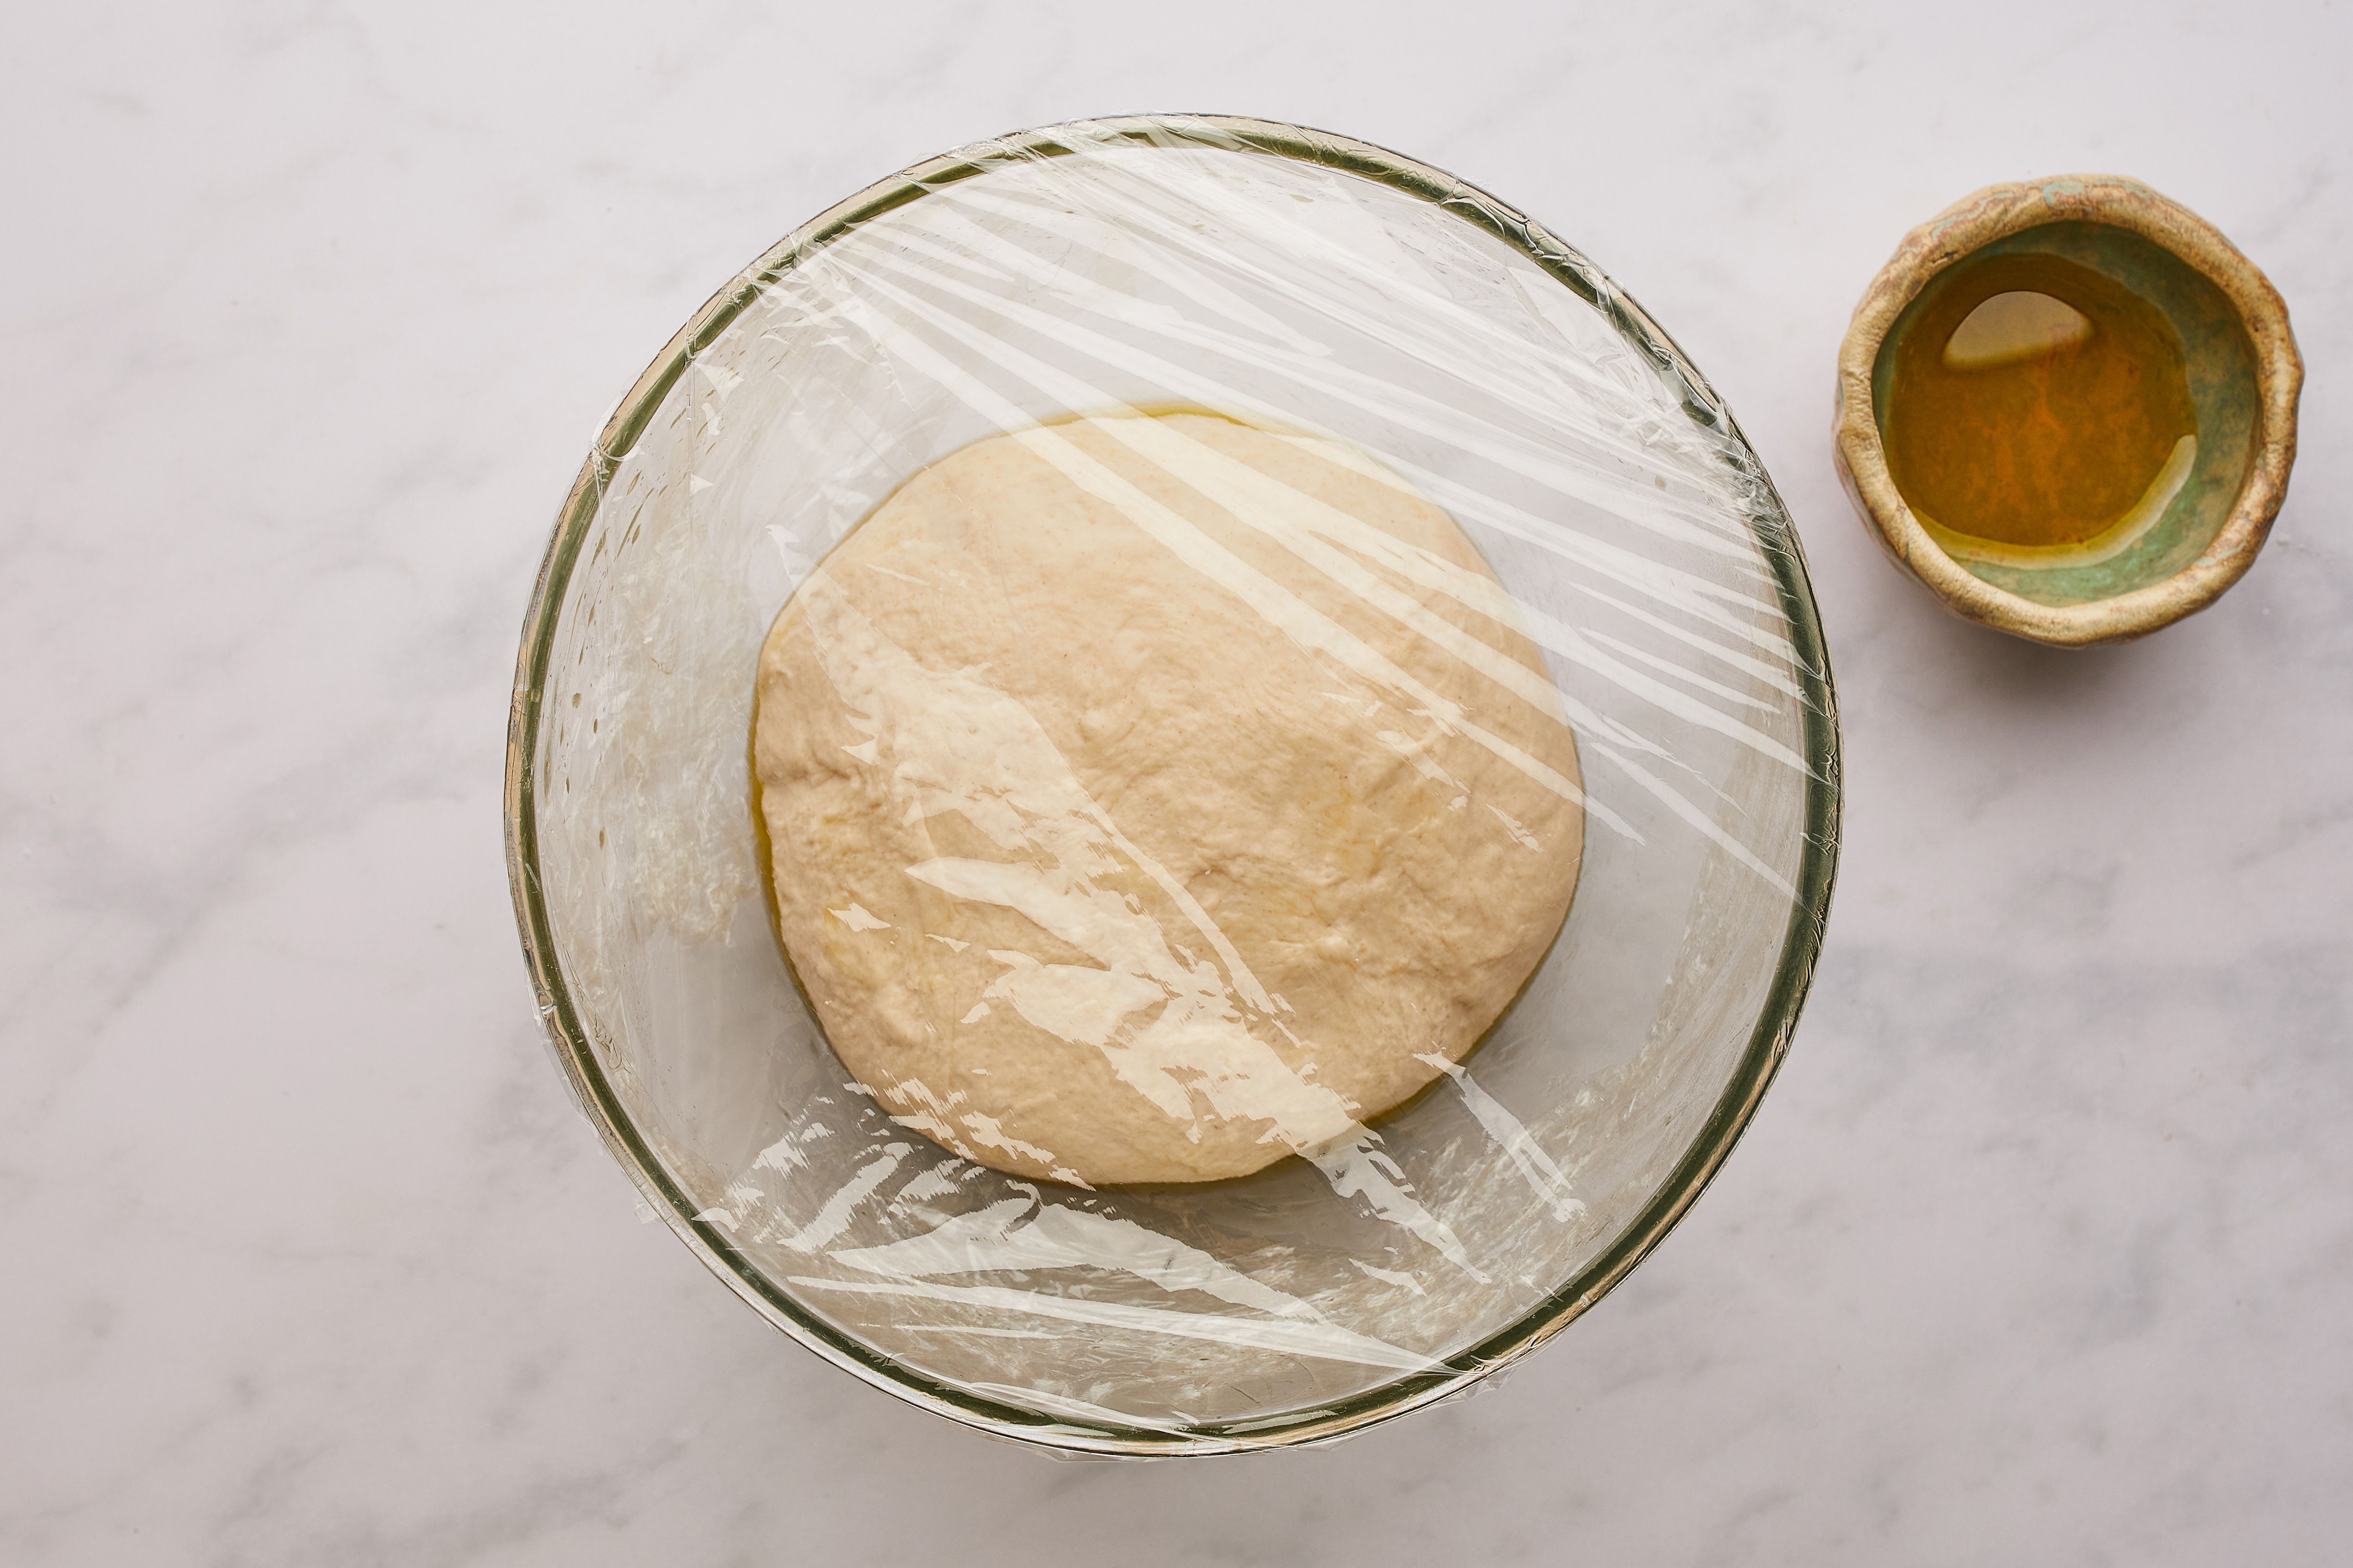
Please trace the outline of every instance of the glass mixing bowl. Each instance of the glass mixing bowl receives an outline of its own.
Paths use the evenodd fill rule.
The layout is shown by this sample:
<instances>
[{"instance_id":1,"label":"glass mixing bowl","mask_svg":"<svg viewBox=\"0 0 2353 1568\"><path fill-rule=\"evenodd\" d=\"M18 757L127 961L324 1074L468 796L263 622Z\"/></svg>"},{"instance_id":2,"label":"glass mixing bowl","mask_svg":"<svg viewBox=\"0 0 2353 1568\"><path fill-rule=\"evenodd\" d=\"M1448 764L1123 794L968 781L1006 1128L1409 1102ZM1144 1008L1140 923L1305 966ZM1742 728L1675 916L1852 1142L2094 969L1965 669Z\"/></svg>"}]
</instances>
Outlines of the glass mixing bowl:
<instances>
[{"instance_id":1,"label":"glass mixing bowl","mask_svg":"<svg viewBox=\"0 0 2353 1568\"><path fill-rule=\"evenodd\" d=\"M1533 1350L1610 1289L1666 1234L1724 1161L1782 1058L1814 965L1835 864L1840 751L1830 674L1801 554L1776 492L1723 405L1665 335L1598 269L1516 211L1440 172L1361 142L1252 120L1156 116L1059 126L950 153L872 186L791 235L708 302L620 402L564 506L526 617L506 774L510 864L523 944L554 1052L584 1110L659 1214L717 1276L785 1333L876 1387L1005 1439L1105 1455L1197 1454L1328 1440L1439 1400ZM1343 445L1449 510L1483 554L1551 675L1582 762L1587 847L1575 903L1542 966L1473 1055L1346 1142L1227 1182L1095 1191L1021 1180L969 1163L892 1121L832 1055L777 942L748 755L757 650L777 611L823 553L914 472L975 440L1082 413L1194 408Z\"/></svg>"}]
</instances>

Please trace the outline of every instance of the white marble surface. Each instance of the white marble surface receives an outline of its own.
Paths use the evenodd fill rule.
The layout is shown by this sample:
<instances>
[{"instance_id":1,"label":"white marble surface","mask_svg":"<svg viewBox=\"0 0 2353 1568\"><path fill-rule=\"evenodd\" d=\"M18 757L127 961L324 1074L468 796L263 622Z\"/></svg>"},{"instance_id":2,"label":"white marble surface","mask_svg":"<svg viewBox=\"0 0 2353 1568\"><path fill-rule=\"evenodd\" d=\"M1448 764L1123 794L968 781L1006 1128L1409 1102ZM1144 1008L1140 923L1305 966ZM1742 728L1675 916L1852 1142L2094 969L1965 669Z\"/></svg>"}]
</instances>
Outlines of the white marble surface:
<instances>
[{"instance_id":1,"label":"white marble surface","mask_svg":"<svg viewBox=\"0 0 2353 1568\"><path fill-rule=\"evenodd\" d=\"M2323 1563L2353 1522L2353 468L2342 370L2353 347L2353 13L2337 8L1999 4L1961 7L1459 5L1318 5L528 7L518 5L46 7L12 16L0 72L5 133L0 756L0 1560L10 1563ZM1133 109L1219 109L1341 129L1447 166L1538 214L1627 284L1726 393L1785 491L1810 552L1843 699L1851 791L1838 907L1821 974L1789 1065L1714 1190L1631 1282L1494 1392L1317 1453L1177 1465L1061 1464L982 1440L855 1384L765 1329L653 1224L567 1100L536 1036L500 860L499 781L513 635L549 522L599 416L710 289L794 223L904 162L1014 126ZM1830 472L1831 361L1851 302L1907 226L1987 181L2080 168L2135 174L2220 223L2282 287L2310 363L2302 459L2270 552L2218 608L2142 646L2059 656L1948 620L1868 545Z\"/></svg>"}]
</instances>

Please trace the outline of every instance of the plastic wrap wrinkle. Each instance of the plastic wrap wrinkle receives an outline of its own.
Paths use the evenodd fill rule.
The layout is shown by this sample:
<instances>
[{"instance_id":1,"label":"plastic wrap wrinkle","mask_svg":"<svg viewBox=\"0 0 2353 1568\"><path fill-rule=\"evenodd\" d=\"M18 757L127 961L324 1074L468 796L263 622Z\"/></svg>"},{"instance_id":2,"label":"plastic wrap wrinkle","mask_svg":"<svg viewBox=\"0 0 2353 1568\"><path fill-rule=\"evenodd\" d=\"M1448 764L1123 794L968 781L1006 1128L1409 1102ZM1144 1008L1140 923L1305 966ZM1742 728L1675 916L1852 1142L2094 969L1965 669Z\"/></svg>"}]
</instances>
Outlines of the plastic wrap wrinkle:
<instances>
[{"instance_id":1,"label":"plastic wrap wrinkle","mask_svg":"<svg viewBox=\"0 0 2353 1568\"><path fill-rule=\"evenodd\" d=\"M1603 1254L1691 1146L1766 997L1796 888L1809 753L1802 711L1819 675L1798 668L1775 563L1778 505L1723 416L1623 329L1632 311L1587 268L1581 298L1515 248L1420 196L1179 121L1155 142L1072 126L1054 157L1016 147L748 280L749 303L701 346L608 470L558 636L537 782L560 953L608 1074L649 1147L748 1268L839 1333L932 1383L1033 1415L1024 1430L1090 1442L1217 1431L1230 1447L1323 1417L1398 1379L1448 1373ZM1525 850L1538 836L1460 783L1446 746L1476 747L1598 824L1567 931L1476 1058L1419 1057L1443 1082L1376 1130L1250 1031L1313 1043L1317 1026L1270 989L1184 880L1135 844L1025 708L978 669L931 669L883 636L818 563L911 474L990 436L1006 436L1335 670L1336 701L1372 692L1404 717L1378 743ZM1201 1096L1307 1158L1201 1191L1043 1189L953 1155L1017 1141L952 1084L892 1084L922 1109L894 1123L833 1060L774 952L760 952L765 898L753 872L750 655L790 595L818 626L825 674L863 739L843 749L915 817L954 815L995 847L909 861L902 874L944 899L1020 914L1053 950L987 949L997 972L976 1002L1102 1054L1134 1093L1179 1117ZM1586 776L1571 780L1099 459L1058 426L1075 415L1349 603L1574 731ZM1409 544L1151 416L1170 407L1211 411L1444 509L1486 555L1493 578ZM963 942L836 899L828 913L843 942ZM1148 878L1178 913L1169 925L1097 883L1113 870ZM1504 631L1543 650L1542 672L1498 650Z\"/></svg>"},{"instance_id":2,"label":"plastic wrap wrinkle","mask_svg":"<svg viewBox=\"0 0 2353 1568\"><path fill-rule=\"evenodd\" d=\"M1261 1119L1290 1147L1308 1149L1348 1133L1355 1120L1333 1093L1306 1083L1240 1025L1237 1005L1271 1016L1276 1006L1221 931L1166 870L1126 838L1086 791L1026 709L967 672L932 673L890 642L834 591L820 570L801 589L827 669L853 719L887 747L893 792L913 817L954 812L980 828L1002 850L1041 854L1045 862L939 858L905 867L905 875L957 899L1008 907L1105 967L1047 964L1017 951L993 953L1008 968L985 994L1006 1001L1034 1025L1105 1051L1124 1080L1174 1117L1189 1116L1187 1086L1172 1074L1182 1068L1225 1116ZM1165 888L1225 966L1226 983L1209 966L1179 961L1157 922L1086 879L1110 868L1114 854ZM923 1129L952 1147L995 1141L968 1113L960 1129L935 1116ZM1166 1004L1152 1026L1118 1045L1111 1039L1124 1017L1151 1003ZM952 1113L957 1091L931 1090L943 1113Z\"/></svg>"},{"instance_id":3,"label":"plastic wrap wrinkle","mask_svg":"<svg viewBox=\"0 0 2353 1568\"><path fill-rule=\"evenodd\" d=\"M1228 583L1303 643L1328 647L1359 673L1387 682L1405 696L1432 707L1460 729L1565 796L1585 805L1600 820L1633 836L1622 817L1604 807L1591 805L1581 791L1458 714L1444 714L1451 706L1304 608L1197 536L1187 526L1060 442L1048 428L1031 426L1041 440L1038 449L1083 487L1121 507L1142 525L1158 531L1194 564ZM957 387L973 405L995 416L1004 430L1020 429L1025 422L1018 409L914 341L883 327L875 335L946 384ZM1746 740L1800 770L1804 763L1790 750L1613 663L1585 659L1620 673L1620 683L1685 716ZM1334 552L1324 552L1318 563L1333 563L1335 575L1366 585L1359 589L1371 602L1381 603L1386 592ZM1068 405L1103 407L1109 401L1093 389L1065 378L1060 378ZM1593 728L1615 734L1635 750L1658 751L1657 746L1622 727L1588 713ZM1546 620L1556 651L1582 650L1584 645L1556 621ZM1112 404L1111 413L1133 415L1138 411ZM1642 775L1653 790L1665 787Z\"/></svg>"},{"instance_id":4,"label":"plastic wrap wrinkle","mask_svg":"<svg viewBox=\"0 0 2353 1568\"><path fill-rule=\"evenodd\" d=\"M1552 635L1546 645L1595 667L1619 684L1682 718L1722 731L1801 771L1805 764L1793 749L1757 731L1736 716L1724 714L1606 656L1556 620L1547 617L1543 629ZM1031 381L1066 407L1134 414L1095 386L1051 369L998 342L971 324L926 307L918 298L874 279L865 279L881 295L916 318L988 354L1003 367ZM1010 404L885 320L871 328L878 339L958 390L977 407L995 416L1001 429L1017 429L1024 417ZM1629 486L1624 494L1609 497L1620 502L1620 515L1712 549L1735 549L1731 542L1663 517L1646 518L1648 498ZM1018 320L1021 309L899 265L892 268L939 285L947 291ZM1574 474L1555 465L1521 465L1563 494L1580 495ZM1456 433L1464 448L1496 456L1491 446ZM1211 475L1198 487L1214 495L1232 475ZM1065 342L1083 342L1092 335L1061 323ZM1213 394L1202 400L1210 406L1225 405ZM1371 598L1382 591L1376 585L1359 590ZM1647 750L1639 735L1624 738ZM1761 580L1766 574L1751 566L1751 574ZM1165 440L1157 455L1170 456Z\"/></svg>"},{"instance_id":5,"label":"plastic wrap wrinkle","mask_svg":"<svg viewBox=\"0 0 2353 1568\"><path fill-rule=\"evenodd\" d=\"M1724 551L1728 544L1684 525L1671 512L1661 512L1654 504L1662 499L1632 486L1601 487L1557 463L1546 462L1466 431L1438 401L1409 389L1376 386L1379 397L1354 396L1349 401L1369 407L1406 405L1428 409L1427 416L1408 426L1419 433L1450 436L1462 446L1546 482L1559 493L1590 500L1615 500L1620 514L1705 548ZM1172 386L1180 386L1208 407L1250 408L1254 401L1217 382L1184 372L1069 321L1051 324L1065 342L1089 348L1099 361L1114 362L1121 358L1164 374ZM880 267L916 281L927 281L1014 321L1036 326L1043 320L1038 312L953 283L890 257ZM1287 361L1219 334L1205 333L1194 337L1246 363L1287 365L1294 380L1312 386L1316 383L1305 372L1324 369L1313 356L1296 356ZM1680 583L1704 596L1729 596L1732 591L1683 577ZM953 261L953 254L917 239L907 242L907 250ZM892 298L938 324L950 319L927 312L911 296L892 290ZM1423 479L1399 454L1382 454L1418 481ZM1099 406L1100 397L1082 397L1068 403L1071 407ZM1275 410L1259 406L1251 412L1281 420ZM1076 291L1088 298L1095 294L1080 279ZM1767 577L1752 567L1749 573L1762 585ZM1325 384L1320 390L1348 395L1345 390ZM1064 384L1075 391L1084 384L1069 380Z\"/></svg>"}]
</instances>

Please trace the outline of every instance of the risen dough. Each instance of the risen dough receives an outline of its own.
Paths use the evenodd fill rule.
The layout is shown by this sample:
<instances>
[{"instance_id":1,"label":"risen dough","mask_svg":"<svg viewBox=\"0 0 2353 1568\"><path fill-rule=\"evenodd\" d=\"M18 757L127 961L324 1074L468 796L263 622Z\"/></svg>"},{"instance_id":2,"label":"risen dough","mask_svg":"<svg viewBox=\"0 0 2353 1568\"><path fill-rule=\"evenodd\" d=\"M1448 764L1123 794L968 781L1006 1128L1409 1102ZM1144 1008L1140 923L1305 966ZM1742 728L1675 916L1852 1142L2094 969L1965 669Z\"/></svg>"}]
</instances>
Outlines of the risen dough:
<instances>
[{"instance_id":1,"label":"risen dough","mask_svg":"<svg viewBox=\"0 0 2353 1568\"><path fill-rule=\"evenodd\" d=\"M1083 419L982 441L920 472L846 539L789 601L764 645L754 752L784 942L837 1052L894 1117L975 1161L1022 1174L1098 1184L1235 1176L1352 1133L1356 1122L1405 1100L1473 1045L1521 986L1562 925L1579 868L1582 826L1574 743L1539 658L1478 553L1449 517L1349 449L1196 415Z\"/></svg>"}]
</instances>

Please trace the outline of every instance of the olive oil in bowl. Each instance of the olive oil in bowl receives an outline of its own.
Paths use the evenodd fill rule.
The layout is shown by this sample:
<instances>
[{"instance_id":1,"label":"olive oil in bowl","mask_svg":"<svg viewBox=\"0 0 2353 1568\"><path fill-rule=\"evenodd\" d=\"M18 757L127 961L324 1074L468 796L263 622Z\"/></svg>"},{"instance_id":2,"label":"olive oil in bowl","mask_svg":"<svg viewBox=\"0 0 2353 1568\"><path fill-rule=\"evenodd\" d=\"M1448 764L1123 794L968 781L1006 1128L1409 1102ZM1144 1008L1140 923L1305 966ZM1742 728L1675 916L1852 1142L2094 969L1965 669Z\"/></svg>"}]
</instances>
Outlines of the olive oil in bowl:
<instances>
[{"instance_id":1,"label":"olive oil in bowl","mask_svg":"<svg viewBox=\"0 0 2353 1568\"><path fill-rule=\"evenodd\" d=\"M2198 421L2181 342L2162 310L2114 279L2057 255L1983 254L1962 262L1898 344L1882 420L1890 476L1916 519L1943 550L1958 559L2010 566L2092 565L2123 553L2155 528L2196 467Z\"/></svg>"}]
</instances>

